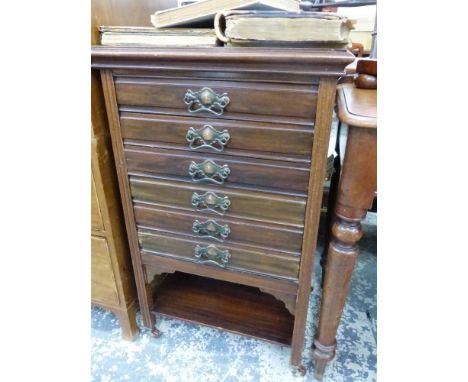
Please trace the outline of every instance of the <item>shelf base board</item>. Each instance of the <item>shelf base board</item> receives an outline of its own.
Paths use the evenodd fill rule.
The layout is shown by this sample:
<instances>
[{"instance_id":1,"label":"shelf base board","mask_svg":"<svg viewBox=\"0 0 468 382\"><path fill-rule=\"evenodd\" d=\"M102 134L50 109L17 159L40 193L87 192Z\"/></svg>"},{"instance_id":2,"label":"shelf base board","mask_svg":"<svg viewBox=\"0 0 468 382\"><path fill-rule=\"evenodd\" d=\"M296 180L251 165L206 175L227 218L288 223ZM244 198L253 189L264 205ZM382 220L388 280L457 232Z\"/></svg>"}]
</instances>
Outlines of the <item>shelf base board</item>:
<instances>
[{"instance_id":1,"label":"shelf base board","mask_svg":"<svg viewBox=\"0 0 468 382\"><path fill-rule=\"evenodd\" d=\"M294 322L294 316L289 313L282 302L270 295L262 292L258 288L177 272L167 276L159 287L156 293L152 310L153 314L166 316L221 329L231 332L285 345L291 345Z\"/></svg>"}]
</instances>

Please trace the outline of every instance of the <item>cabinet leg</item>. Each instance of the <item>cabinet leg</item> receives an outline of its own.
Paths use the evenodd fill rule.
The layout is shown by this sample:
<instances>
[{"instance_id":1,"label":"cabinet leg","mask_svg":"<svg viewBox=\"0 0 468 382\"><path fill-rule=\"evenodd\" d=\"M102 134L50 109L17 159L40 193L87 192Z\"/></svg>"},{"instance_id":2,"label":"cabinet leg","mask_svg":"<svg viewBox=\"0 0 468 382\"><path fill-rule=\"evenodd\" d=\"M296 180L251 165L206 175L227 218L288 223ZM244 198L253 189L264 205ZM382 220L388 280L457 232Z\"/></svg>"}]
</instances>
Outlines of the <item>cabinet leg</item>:
<instances>
[{"instance_id":1,"label":"cabinet leg","mask_svg":"<svg viewBox=\"0 0 468 382\"><path fill-rule=\"evenodd\" d=\"M158 338L162 335L162 332L158 329L156 327L156 316L152 313L150 312L149 307L154 305L153 304L153 291L151 285L152 284L147 283L146 286L148 302L146 308L148 309L148 313L146 322L144 322L145 326L149 328L153 337Z\"/></svg>"},{"instance_id":2,"label":"cabinet leg","mask_svg":"<svg viewBox=\"0 0 468 382\"><path fill-rule=\"evenodd\" d=\"M359 250L357 243L362 236L362 231L360 221L366 214L365 210L353 209L352 214L358 218L350 218L339 213L340 207L338 204L335 221L332 227L331 237L332 239L329 245L327 256L327 264L325 270L325 274L318 330L316 337L313 343L312 356L315 362L314 375L317 379L321 379L323 375L327 363L332 360L335 354L336 341L335 338L348 292L354 267ZM345 212L351 212L348 207Z\"/></svg>"},{"instance_id":3,"label":"cabinet leg","mask_svg":"<svg viewBox=\"0 0 468 382\"><path fill-rule=\"evenodd\" d=\"M162 335L162 332L158 329L155 327L154 327L151 332L153 336L153 337L158 338Z\"/></svg>"},{"instance_id":4,"label":"cabinet leg","mask_svg":"<svg viewBox=\"0 0 468 382\"><path fill-rule=\"evenodd\" d=\"M150 308L153 304L153 294L150 283L145 283L146 293L147 303L143 305L142 307L140 303L140 308L142 312L142 315L143 325L148 328L152 330L154 328L156 321L154 314L151 313Z\"/></svg>"},{"instance_id":5,"label":"cabinet leg","mask_svg":"<svg viewBox=\"0 0 468 382\"><path fill-rule=\"evenodd\" d=\"M139 329L136 320L136 316L135 301L125 309L119 310L114 311L119 321L121 328L122 338L126 340L132 341L136 338L139 333Z\"/></svg>"},{"instance_id":6,"label":"cabinet leg","mask_svg":"<svg viewBox=\"0 0 468 382\"><path fill-rule=\"evenodd\" d=\"M297 368L298 371L301 376L305 376L307 373L307 368L301 364Z\"/></svg>"}]
</instances>

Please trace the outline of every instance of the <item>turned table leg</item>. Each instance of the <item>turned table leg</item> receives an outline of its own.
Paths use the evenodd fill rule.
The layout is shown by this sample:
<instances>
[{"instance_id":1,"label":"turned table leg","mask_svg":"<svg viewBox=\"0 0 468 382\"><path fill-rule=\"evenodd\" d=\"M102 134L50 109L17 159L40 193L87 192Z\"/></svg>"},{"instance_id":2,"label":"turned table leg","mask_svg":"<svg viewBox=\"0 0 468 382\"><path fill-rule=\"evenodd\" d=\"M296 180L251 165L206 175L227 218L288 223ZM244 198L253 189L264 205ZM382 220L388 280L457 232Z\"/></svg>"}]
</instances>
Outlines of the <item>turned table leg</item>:
<instances>
[{"instance_id":1,"label":"turned table leg","mask_svg":"<svg viewBox=\"0 0 468 382\"><path fill-rule=\"evenodd\" d=\"M331 240L327 253L318 331L313 343L312 357L315 361L314 376L321 380L327 363L335 356L336 341L335 339L349 288L356 259L359 252L358 242L362 236L361 221L365 218L367 210L371 207L376 186L376 129L368 129L349 126L348 137L342 172L338 189L334 219L331 232Z\"/></svg>"},{"instance_id":2,"label":"turned table leg","mask_svg":"<svg viewBox=\"0 0 468 382\"><path fill-rule=\"evenodd\" d=\"M330 180L330 185L327 204L327 209L325 225L324 240L324 247L321 254L320 260L320 264L322 272L322 277L321 286L323 289L323 285L325 273L327 251L327 247L330 241L331 232L333 221L333 207L335 206L336 202L337 193L341 170L341 157L340 142L341 122L339 122L337 128L337 137L335 147L335 152L338 154L334 160L333 167L334 170Z\"/></svg>"}]
</instances>

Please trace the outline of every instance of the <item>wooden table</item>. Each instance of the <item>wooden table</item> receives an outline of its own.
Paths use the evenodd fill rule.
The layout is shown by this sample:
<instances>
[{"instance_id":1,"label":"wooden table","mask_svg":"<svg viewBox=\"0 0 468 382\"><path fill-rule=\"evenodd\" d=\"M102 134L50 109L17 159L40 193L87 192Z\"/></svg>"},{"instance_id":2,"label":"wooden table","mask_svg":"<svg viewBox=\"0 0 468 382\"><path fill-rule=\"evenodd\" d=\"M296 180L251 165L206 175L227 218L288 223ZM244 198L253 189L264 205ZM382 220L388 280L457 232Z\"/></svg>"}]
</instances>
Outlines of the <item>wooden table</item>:
<instances>
[{"instance_id":1,"label":"wooden table","mask_svg":"<svg viewBox=\"0 0 468 382\"><path fill-rule=\"evenodd\" d=\"M339 85L337 92L337 99L338 115L341 122L347 124L349 128L346 149L335 207L334 220L331 230L331 239L327 253L318 331L313 343L312 355L315 361L315 378L322 379L326 364L334 358L336 345L335 337L342 314L359 248L358 243L362 236L361 222L367 214L367 210L371 208L377 184L376 164L377 136L376 102L377 94L376 89L358 89L351 83Z\"/></svg>"}]
</instances>

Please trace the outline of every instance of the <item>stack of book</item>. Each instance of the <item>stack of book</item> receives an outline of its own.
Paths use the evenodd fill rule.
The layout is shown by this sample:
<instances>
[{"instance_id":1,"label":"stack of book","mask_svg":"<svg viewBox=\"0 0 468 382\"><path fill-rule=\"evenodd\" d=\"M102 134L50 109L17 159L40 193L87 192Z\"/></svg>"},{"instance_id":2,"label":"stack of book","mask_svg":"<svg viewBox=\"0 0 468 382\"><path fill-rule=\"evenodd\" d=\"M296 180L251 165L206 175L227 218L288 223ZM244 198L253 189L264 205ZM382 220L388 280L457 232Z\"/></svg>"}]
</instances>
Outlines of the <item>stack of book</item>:
<instances>
[{"instance_id":1,"label":"stack of book","mask_svg":"<svg viewBox=\"0 0 468 382\"><path fill-rule=\"evenodd\" d=\"M353 26L353 21L333 13L310 12L300 11L298 0L202 0L196 1L180 0L179 7L157 12L151 16L151 22L155 28L139 27L100 27L102 45L125 45L179 47L197 46L201 47L225 45L238 46L323 46L337 48L345 48L349 43L349 33Z\"/></svg>"}]
</instances>

